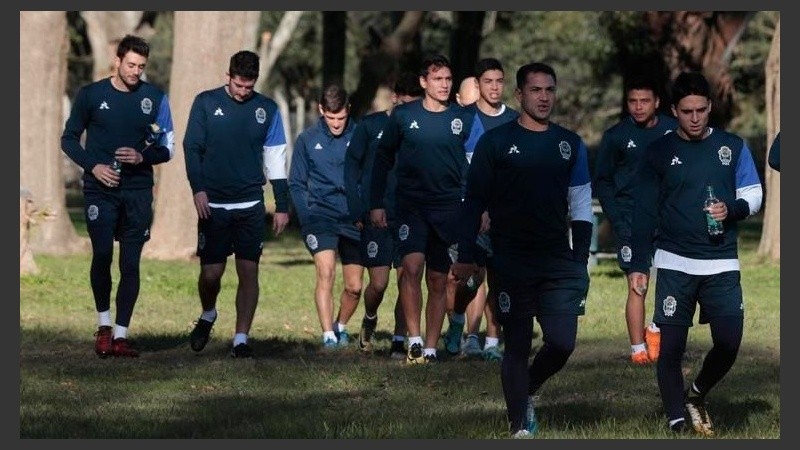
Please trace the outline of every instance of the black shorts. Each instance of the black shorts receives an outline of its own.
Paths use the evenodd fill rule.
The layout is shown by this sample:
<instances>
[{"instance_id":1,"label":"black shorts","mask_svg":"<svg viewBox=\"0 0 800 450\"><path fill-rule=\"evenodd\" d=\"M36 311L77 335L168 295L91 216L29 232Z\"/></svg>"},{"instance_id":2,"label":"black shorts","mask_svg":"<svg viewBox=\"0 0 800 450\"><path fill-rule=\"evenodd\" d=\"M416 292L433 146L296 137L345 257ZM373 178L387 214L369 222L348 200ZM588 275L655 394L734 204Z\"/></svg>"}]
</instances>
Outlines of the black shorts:
<instances>
[{"instance_id":1,"label":"black shorts","mask_svg":"<svg viewBox=\"0 0 800 450\"><path fill-rule=\"evenodd\" d=\"M223 263L231 254L235 254L237 259L259 262L261 257L266 230L267 217L264 203L260 202L248 208L227 210L223 208L212 207L210 217L198 220L198 230L197 253L203 265Z\"/></svg>"},{"instance_id":2,"label":"black shorts","mask_svg":"<svg viewBox=\"0 0 800 450\"><path fill-rule=\"evenodd\" d=\"M387 228L377 228L368 223L361 231L360 252L363 265L368 268L386 266L399 267L399 258L396 251L396 226L389 225Z\"/></svg>"},{"instance_id":3,"label":"black shorts","mask_svg":"<svg viewBox=\"0 0 800 450\"><path fill-rule=\"evenodd\" d=\"M303 236L305 245L312 256L319 252L326 250L333 250L337 252L340 260L343 265L354 264L362 265L360 246L360 241L336 233L334 230L306 234Z\"/></svg>"},{"instance_id":4,"label":"black shorts","mask_svg":"<svg viewBox=\"0 0 800 450\"><path fill-rule=\"evenodd\" d=\"M495 252L492 259L492 290L497 293L494 297L496 313L501 324L506 320L512 318L526 318L535 316L571 314L580 316L584 315L589 285L589 277L586 263L574 260L570 251L542 254L532 256L505 255Z\"/></svg>"},{"instance_id":5,"label":"black shorts","mask_svg":"<svg viewBox=\"0 0 800 450\"><path fill-rule=\"evenodd\" d=\"M402 258L411 253L421 253L425 254L426 267L431 270L442 273L447 273L451 265L448 249L452 238L460 201L452 204L435 208L427 208L398 203L397 210L398 226L397 230L398 254Z\"/></svg>"},{"instance_id":6,"label":"black shorts","mask_svg":"<svg viewBox=\"0 0 800 450\"><path fill-rule=\"evenodd\" d=\"M116 240L134 243L139 242L147 242L150 238L150 228L153 217L153 192L151 187L141 189L126 189L88 190L84 192L85 207L84 212L89 236L106 234L111 229Z\"/></svg>"},{"instance_id":7,"label":"black shorts","mask_svg":"<svg viewBox=\"0 0 800 450\"><path fill-rule=\"evenodd\" d=\"M722 317L744 317L743 297L739 271L729 271L711 275L691 275L683 272L667 269L657 269L655 301L653 320L656 324L668 324L692 326L697 304L701 305L698 323L704 324L715 318Z\"/></svg>"}]
</instances>

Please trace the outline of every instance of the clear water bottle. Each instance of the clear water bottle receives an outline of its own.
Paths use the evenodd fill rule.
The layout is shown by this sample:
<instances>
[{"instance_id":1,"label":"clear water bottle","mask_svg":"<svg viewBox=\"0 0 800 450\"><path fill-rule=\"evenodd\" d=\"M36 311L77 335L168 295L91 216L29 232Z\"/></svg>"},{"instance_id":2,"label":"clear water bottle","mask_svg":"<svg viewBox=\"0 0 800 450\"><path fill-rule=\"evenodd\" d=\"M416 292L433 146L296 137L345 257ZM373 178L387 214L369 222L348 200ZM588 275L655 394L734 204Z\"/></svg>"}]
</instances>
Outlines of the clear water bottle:
<instances>
[{"instance_id":1,"label":"clear water bottle","mask_svg":"<svg viewBox=\"0 0 800 450\"><path fill-rule=\"evenodd\" d=\"M706 218L708 235L713 236L720 236L724 231L723 223L713 218L709 211L709 207L719 202L715 195L713 187L710 185L706 185L706 197L704 203L704 209Z\"/></svg>"}]
</instances>

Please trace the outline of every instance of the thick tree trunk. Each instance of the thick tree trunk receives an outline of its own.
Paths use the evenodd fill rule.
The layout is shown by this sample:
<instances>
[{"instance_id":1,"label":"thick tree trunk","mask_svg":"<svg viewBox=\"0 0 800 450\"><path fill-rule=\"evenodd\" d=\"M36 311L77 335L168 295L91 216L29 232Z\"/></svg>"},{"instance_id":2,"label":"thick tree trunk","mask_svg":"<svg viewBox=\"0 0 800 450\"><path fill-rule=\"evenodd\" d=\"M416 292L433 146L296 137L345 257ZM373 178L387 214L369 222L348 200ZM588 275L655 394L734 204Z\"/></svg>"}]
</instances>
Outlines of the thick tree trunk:
<instances>
[{"instance_id":1,"label":"thick tree trunk","mask_svg":"<svg viewBox=\"0 0 800 450\"><path fill-rule=\"evenodd\" d=\"M87 34L92 50L92 56L94 61L93 74L93 79L96 80L110 76L114 68L114 60L118 41L127 34L134 34L143 17L144 11L81 11L81 15L86 23Z\"/></svg>"},{"instance_id":2,"label":"thick tree trunk","mask_svg":"<svg viewBox=\"0 0 800 450\"><path fill-rule=\"evenodd\" d=\"M411 66L410 61L414 61L413 70L418 70L420 51L419 35L425 15L425 11L405 11L391 35L383 37L371 30L372 41L366 47L360 63L360 77L358 86L351 97L352 115L357 118L372 111L388 109L388 105L373 105L373 101L380 86L385 85L392 88L394 79L398 73L407 67Z\"/></svg>"},{"instance_id":3,"label":"thick tree trunk","mask_svg":"<svg viewBox=\"0 0 800 450\"><path fill-rule=\"evenodd\" d=\"M29 244L30 230L33 223L33 215L35 211L31 194L27 189L20 187L20 194L20 275L37 274L38 268Z\"/></svg>"},{"instance_id":4,"label":"thick tree trunk","mask_svg":"<svg viewBox=\"0 0 800 450\"><path fill-rule=\"evenodd\" d=\"M20 185L29 189L38 209L52 215L53 219L41 223L30 235L31 249L35 252L63 254L88 250L88 242L78 236L67 212L62 168L63 164L60 137L63 130L62 103L66 84L68 43L66 14L62 11L20 11Z\"/></svg>"},{"instance_id":5,"label":"thick tree trunk","mask_svg":"<svg viewBox=\"0 0 800 450\"><path fill-rule=\"evenodd\" d=\"M775 261L780 261L780 173L765 165L765 173L766 197L764 207L764 218L762 232L758 250L758 254ZM780 130L780 21L778 21L773 37L772 43L765 66L766 80L766 97L767 133L768 139L767 146L768 150L775 136Z\"/></svg>"},{"instance_id":6,"label":"thick tree trunk","mask_svg":"<svg viewBox=\"0 0 800 450\"><path fill-rule=\"evenodd\" d=\"M174 21L173 62L171 76L170 99L175 127L175 151L173 159L160 167L155 194L155 213L150 242L145 247L144 256L158 259L185 259L194 256L196 248L197 230L197 217L186 173L182 143L190 108L195 96L202 91L224 85L231 55L242 49L254 49L257 41L257 27L252 24L260 19L260 11L176 11Z\"/></svg>"}]
</instances>

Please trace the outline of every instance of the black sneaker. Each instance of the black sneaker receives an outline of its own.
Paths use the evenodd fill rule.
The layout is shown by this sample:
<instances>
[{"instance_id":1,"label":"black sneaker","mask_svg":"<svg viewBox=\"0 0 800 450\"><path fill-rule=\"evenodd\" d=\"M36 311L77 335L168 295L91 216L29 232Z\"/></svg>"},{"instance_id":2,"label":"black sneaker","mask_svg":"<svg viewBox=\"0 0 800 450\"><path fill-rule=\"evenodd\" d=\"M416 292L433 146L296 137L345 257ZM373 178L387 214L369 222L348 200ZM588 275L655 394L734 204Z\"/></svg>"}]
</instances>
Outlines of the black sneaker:
<instances>
[{"instance_id":1,"label":"black sneaker","mask_svg":"<svg viewBox=\"0 0 800 450\"><path fill-rule=\"evenodd\" d=\"M389 355L391 359L401 360L405 358L407 352L403 341L392 340L391 346Z\"/></svg>"},{"instance_id":2,"label":"black sneaker","mask_svg":"<svg viewBox=\"0 0 800 450\"><path fill-rule=\"evenodd\" d=\"M428 355L424 355L424 361L426 364L433 363L437 363L438 361L438 356L435 354L426 354Z\"/></svg>"},{"instance_id":3,"label":"black sneaker","mask_svg":"<svg viewBox=\"0 0 800 450\"><path fill-rule=\"evenodd\" d=\"M189 335L191 349L198 352L204 349L209 340L210 334L214 323L200 318L195 324L195 326Z\"/></svg>"},{"instance_id":4,"label":"black sneaker","mask_svg":"<svg viewBox=\"0 0 800 450\"><path fill-rule=\"evenodd\" d=\"M246 343L240 343L231 349L231 357L238 358L253 358L253 351L251 347Z\"/></svg>"},{"instance_id":5,"label":"black sneaker","mask_svg":"<svg viewBox=\"0 0 800 450\"><path fill-rule=\"evenodd\" d=\"M372 352L373 348L372 338L374 333L377 326L377 315L375 318L371 319L364 317L362 321L362 324L359 335L359 347L361 351L368 352Z\"/></svg>"}]
</instances>

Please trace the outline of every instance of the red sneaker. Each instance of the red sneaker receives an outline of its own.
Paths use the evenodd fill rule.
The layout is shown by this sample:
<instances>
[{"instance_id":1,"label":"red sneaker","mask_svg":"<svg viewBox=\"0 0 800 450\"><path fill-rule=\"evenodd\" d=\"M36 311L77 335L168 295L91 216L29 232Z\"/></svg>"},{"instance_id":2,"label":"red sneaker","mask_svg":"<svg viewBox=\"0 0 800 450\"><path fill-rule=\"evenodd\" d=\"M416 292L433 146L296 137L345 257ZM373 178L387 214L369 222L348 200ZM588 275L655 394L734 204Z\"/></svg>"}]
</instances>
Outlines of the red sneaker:
<instances>
[{"instance_id":1,"label":"red sneaker","mask_svg":"<svg viewBox=\"0 0 800 450\"><path fill-rule=\"evenodd\" d=\"M124 338L117 338L113 339L112 348L112 352L113 356L130 357L138 357L139 353L136 349L132 348L128 340Z\"/></svg>"},{"instance_id":2,"label":"red sneaker","mask_svg":"<svg viewBox=\"0 0 800 450\"><path fill-rule=\"evenodd\" d=\"M104 358L111 355L112 351L112 326L100 326L95 334L96 339L95 344L95 350L96 354L102 358Z\"/></svg>"}]
</instances>

